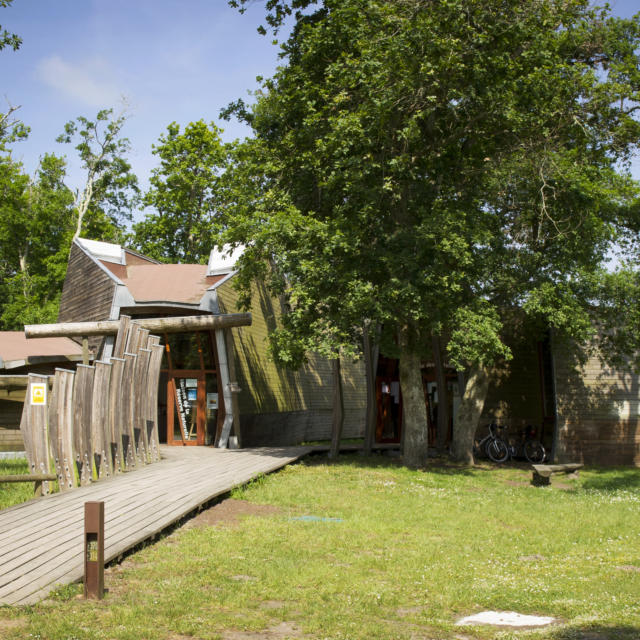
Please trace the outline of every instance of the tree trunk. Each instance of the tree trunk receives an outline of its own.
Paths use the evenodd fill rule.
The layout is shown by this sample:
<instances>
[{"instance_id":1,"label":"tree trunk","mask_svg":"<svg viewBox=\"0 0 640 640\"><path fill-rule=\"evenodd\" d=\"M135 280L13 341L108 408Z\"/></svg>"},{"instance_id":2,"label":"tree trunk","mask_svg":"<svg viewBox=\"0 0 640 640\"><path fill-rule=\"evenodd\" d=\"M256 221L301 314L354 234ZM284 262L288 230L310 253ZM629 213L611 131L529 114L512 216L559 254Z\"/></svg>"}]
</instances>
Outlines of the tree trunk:
<instances>
[{"instance_id":1,"label":"tree trunk","mask_svg":"<svg viewBox=\"0 0 640 640\"><path fill-rule=\"evenodd\" d=\"M428 445L428 426L425 400L420 366L421 362L417 347L416 333L410 326L404 326L399 333L400 358L399 363L404 431L403 452L404 463L411 468L421 468L427 465Z\"/></svg>"},{"instance_id":2,"label":"tree trunk","mask_svg":"<svg viewBox=\"0 0 640 640\"><path fill-rule=\"evenodd\" d=\"M434 335L432 338L432 345L436 376L438 399L436 450L438 455L442 455L445 451L450 419L449 408L449 398L442 354L442 342L439 336Z\"/></svg>"},{"instance_id":3,"label":"tree trunk","mask_svg":"<svg viewBox=\"0 0 640 640\"><path fill-rule=\"evenodd\" d=\"M87 177L87 181L81 197L79 195L76 201L76 207L78 214L76 229L73 240L77 239L81 235L83 221L93 196L93 190L95 178L93 171L90 171Z\"/></svg>"},{"instance_id":4,"label":"tree trunk","mask_svg":"<svg viewBox=\"0 0 640 640\"><path fill-rule=\"evenodd\" d=\"M363 329L363 347L366 382L366 398L367 396L365 419L364 442L364 455L371 455L375 437L377 410L375 382L378 356L378 345L372 346L369 332L370 322L365 322Z\"/></svg>"},{"instance_id":5,"label":"tree trunk","mask_svg":"<svg viewBox=\"0 0 640 640\"><path fill-rule=\"evenodd\" d=\"M332 420L332 437L329 458L336 458L339 454L344 418L344 408L342 384L340 358L339 355L332 361L333 381L333 397Z\"/></svg>"},{"instance_id":6,"label":"tree trunk","mask_svg":"<svg viewBox=\"0 0 640 640\"><path fill-rule=\"evenodd\" d=\"M454 424L452 448L452 456L454 460L470 465L474 465L473 450L474 437L484 407L489 385L489 372L484 366L472 367L466 381L465 390Z\"/></svg>"}]
</instances>

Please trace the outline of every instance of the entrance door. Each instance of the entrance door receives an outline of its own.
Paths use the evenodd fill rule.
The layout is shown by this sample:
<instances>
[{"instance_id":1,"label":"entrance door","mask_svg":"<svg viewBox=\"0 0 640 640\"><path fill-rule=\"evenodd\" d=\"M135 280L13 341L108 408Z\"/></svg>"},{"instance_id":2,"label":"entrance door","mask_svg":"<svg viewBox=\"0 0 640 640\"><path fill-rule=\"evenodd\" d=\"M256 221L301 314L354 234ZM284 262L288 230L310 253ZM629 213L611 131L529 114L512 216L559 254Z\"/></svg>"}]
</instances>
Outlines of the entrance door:
<instances>
[{"instance_id":1,"label":"entrance door","mask_svg":"<svg viewBox=\"0 0 640 640\"><path fill-rule=\"evenodd\" d=\"M174 445L213 445L217 443L224 417L224 408L220 391L217 359L212 332L193 332L165 335L165 357L161 374L166 388L166 443Z\"/></svg>"},{"instance_id":2,"label":"entrance door","mask_svg":"<svg viewBox=\"0 0 640 640\"><path fill-rule=\"evenodd\" d=\"M167 436L169 444L201 445L205 443L206 406L205 377L201 372L175 372L168 379L167 400L168 409L167 414Z\"/></svg>"}]
</instances>

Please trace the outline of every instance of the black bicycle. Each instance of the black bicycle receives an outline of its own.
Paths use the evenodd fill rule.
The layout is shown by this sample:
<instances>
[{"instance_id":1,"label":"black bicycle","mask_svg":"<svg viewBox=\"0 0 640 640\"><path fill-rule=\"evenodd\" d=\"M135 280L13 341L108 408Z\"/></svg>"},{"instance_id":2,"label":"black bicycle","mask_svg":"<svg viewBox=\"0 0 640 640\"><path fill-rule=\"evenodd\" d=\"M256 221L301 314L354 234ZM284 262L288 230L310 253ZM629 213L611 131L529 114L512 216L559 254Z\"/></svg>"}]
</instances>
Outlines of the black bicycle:
<instances>
[{"instance_id":1,"label":"black bicycle","mask_svg":"<svg viewBox=\"0 0 640 640\"><path fill-rule=\"evenodd\" d=\"M502 463L508 460L510 455L509 446L499 433L505 428L493 422L488 425L489 432L484 438L479 441L474 442L474 447L473 452L475 457L482 455L486 456L494 462L498 463Z\"/></svg>"},{"instance_id":2,"label":"black bicycle","mask_svg":"<svg viewBox=\"0 0 640 640\"><path fill-rule=\"evenodd\" d=\"M511 458L525 458L529 463L538 464L544 462L546 455L546 450L540 441L537 437L537 429L531 425L529 425L520 431L518 440L514 442L509 441L509 453Z\"/></svg>"}]
</instances>

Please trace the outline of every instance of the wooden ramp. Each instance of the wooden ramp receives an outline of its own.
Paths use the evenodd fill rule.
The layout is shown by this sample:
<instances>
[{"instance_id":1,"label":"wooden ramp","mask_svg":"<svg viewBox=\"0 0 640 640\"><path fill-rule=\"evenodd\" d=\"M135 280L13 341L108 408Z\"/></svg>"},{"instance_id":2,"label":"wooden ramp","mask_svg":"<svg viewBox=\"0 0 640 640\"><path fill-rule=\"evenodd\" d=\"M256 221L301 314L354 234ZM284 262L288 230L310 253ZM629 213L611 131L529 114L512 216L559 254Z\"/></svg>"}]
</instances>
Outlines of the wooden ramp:
<instances>
[{"instance_id":1,"label":"wooden ramp","mask_svg":"<svg viewBox=\"0 0 640 640\"><path fill-rule=\"evenodd\" d=\"M0 604L30 604L44 598L55 586L82 580L84 568L83 563L84 502L89 501L105 501L105 562L111 561L139 543L153 536L211 499L249 481L258 475L276 470L309 453L310 447L269 448L230 450L199 447L166 447L161 447L161 461L86 487L37 499L0 511Z\"/></svg>"}]
</instances>

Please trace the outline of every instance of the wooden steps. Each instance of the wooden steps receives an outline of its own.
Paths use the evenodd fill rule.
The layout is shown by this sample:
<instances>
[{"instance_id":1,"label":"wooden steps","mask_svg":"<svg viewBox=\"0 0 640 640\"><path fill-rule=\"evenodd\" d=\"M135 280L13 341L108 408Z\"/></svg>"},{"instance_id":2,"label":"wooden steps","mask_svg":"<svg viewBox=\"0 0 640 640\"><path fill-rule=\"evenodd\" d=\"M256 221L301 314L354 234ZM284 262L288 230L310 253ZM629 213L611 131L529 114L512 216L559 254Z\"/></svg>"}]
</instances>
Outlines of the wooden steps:
<instances>
[{"instance_id":1,"label":"wooden steps","mask_svg":"<svg viewBox=\"0 0 640 640\"><path fill-rule=\"evenodd\" d=\"M210 500L262 474L276 470L308 454L312 447L296 447L229 450L200 447L163 447L161 449L162 461L72 491L35 499L0 512L0 604L30 604L43 598L57 586L81 580L83 576L83 534L84 502L89 501L105 501L105 563L115 559L136 545L152 537Z\"/></svg>"}]
</instances>

